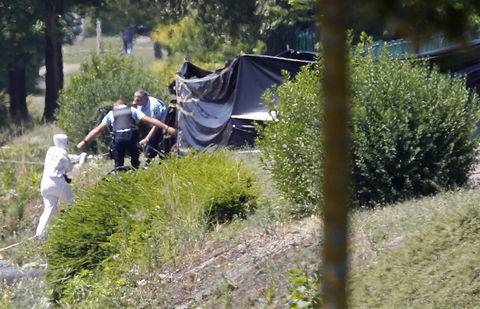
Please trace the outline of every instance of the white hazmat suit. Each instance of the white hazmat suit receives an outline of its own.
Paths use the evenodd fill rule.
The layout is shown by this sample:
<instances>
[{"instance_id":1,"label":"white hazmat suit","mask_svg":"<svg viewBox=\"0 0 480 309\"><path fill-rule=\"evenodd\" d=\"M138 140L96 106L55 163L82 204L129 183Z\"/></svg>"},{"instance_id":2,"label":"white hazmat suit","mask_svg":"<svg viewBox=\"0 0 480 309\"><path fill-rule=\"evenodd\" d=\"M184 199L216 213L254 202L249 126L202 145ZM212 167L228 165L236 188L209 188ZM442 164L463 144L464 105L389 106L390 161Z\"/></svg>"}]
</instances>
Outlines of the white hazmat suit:
<instances>
[{"instance_id":1,"label":"white hazmat suit","mask_svg":"<svg viewBox=\"0 0 480 309\"><path fill-rule=\"evenodd\" d=\"M49 148L46 155L44 169L40 188L44 203L44 210L39 220L39 223L36 230L36 237L40 237L44 236L47 226L57 209L58 202L61 201L69 205L72 203L73 194L70 184L66 182L65 176L73 167L67 152L68 146L68 137L64 134L54 134L53 139L54 145Z\"/></svg>"}]
</instances>

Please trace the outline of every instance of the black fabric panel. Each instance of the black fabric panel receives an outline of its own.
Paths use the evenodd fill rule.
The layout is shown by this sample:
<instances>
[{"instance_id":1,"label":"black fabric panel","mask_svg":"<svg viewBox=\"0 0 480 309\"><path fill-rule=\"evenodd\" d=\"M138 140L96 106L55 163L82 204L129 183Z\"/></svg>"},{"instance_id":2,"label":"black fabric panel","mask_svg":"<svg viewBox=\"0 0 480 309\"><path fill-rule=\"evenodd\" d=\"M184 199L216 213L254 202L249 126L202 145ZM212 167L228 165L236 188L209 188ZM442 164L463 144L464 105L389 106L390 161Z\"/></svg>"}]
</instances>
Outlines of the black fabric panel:
<instances>
[{"instance_id":1,"label":"black fabric panel","mask_svg":"<svg viewBox=\"0 0 480 309\"><path fill-rule=\"evenodd\" d=\"M188 147L193 147L199 149L205 149L215 145L251 145L254 141L256 134L254 127L250 124L252 120L250 113L266 113L261 97L265 90L275 84L283 83L283 71L288 71L291 77L295 76L304 65L312 63L308 61L260 55L242 55L229 63L225 68L210 72L201 69L189 63L183 66L175 81L175 89L177 96L178 115L177 119L179 131L178 136L178 143L181 152ZM235 119L231 116L242 119ZM198 77L205 74L202 78Z\"/></svg>"},{"instance_id":2,"label":"black fabric panel","mask_svg":"<svg viewBox=\"0 0 480 309\"><path fill-rule=\"evenodd\" d=\"M453 75L465 75L467 79L467 86L474 89L479 93L480 87L480 40L474 40L466 46L462 46L460 45L452 47L435 50L427 53L418 54L417 57L426 59L433 65L437 66L443 73L450 73Z\"/></svg>"},{"instance_id":3,"label":"black fabric panel","mask_svg":"<svg viewBox=\"0 0 480 309\"><path fill-rule=\"evenodd\" d=\"M268 56L250 55L239 56L239 71L236 89L237 94L235 100L235 104L232 116L240 116L249 113L265 111L265 107L262 102L261 97L265 90L269 88L275 84L279 84L283 82L282 71L288 71L291 77L295 76L303 66L311 62Z\"/></svg>"},{"instance_id":4,"label":"black fabric panel","mask_svg":"<svg viewBox=\"0 0 480 309\"><path fill-rule=\"evenodd\" d=\"M231 119L232 126L232 130L228 144L229 146L238 147L246 147L246 146L250 147L254 145L257 135L255 123L254 121L242 119Z\"/></svg>"},{"instance_id":5,"label":"black fabric panel","mask_svg":"<svg viewBox=\"0 0 480 309\"><path fill-rule=\"evenodd\" d=\"M189 90L194 98L207 102L224 103L229 99L235 87L235 82L238 64L238 60L234 60L230 65L224 68L208 74L199 79L198 76L192 77L193 71L186 72L185 75L180 75L187 80ZM188 70L193 69L193 65L189 64Z\"/></svg>"},{"instance_id":6,"label":"black fabric panel","mask_svg":"<svg viewBox=\"0 0 480 309\"><path fill-rule=\"evenodd\" d=\"M211 71L204 70L198 67L187 61L182 66L179 72L179 75L187 79L194 78L201 78L206 76L212 73Z\"/></svg>"},{"instance_id":7,"label":"black fabric panel","mask_svg":"<svg viewBox=\"0 0 480 309\"><path fill-rule=\"evenodd\" d=\"M181 103L177 103L178 109L178 126L179 130L178 139L179 148L184 148L193 147L199 149L204 149L208 147L212 144L217 144L226 145L230 134L229 123L233 107L233 101L229 101L222 104L211 102L207 102L199 100L187 100L187 102ZM181 98L183 93L188 93L188 85L182 84L182 81L177 80L177 85ZM186 94L182 97L188 97Z\"/></svg>"},{"instance_id":8,"label":"black fabric panel","mask_svg":"<svg viewBox=\"0 0 480 309\"><path fill-rule=\"evenodd\" d=\"M300 60L309 61L316 61L316 60L319 55L318 53L310 51L298 51L291 49L282 52L274 56L276 57L280 57L284 58Z\"/></svg>"}]
</instances>

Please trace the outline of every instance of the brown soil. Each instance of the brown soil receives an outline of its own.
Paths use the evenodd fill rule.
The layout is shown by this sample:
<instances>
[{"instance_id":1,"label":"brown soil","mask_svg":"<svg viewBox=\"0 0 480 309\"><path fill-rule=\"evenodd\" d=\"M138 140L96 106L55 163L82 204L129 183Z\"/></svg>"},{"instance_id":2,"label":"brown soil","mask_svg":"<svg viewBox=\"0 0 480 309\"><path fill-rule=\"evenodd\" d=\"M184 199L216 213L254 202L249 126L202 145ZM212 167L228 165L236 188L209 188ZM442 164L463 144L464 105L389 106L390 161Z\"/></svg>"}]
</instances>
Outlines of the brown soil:
<instances>
[{"instance_id":1,"label":"brown soil","mask_svg":"<svg viewBox=\"0 0 480 309\"><path fill-rule=\"evenodd\" d=\"M311 274L315 272L320 262L320 239L322 223L319 218L313 216L287 224L278 224L266 230L250 230L240 233L235 239L208 241L202 247L191 252L184 263L174 271L153 273L138 282L140 295L148 299L157 299L159 307L194 308L199 305L206 308L250 308L254 307L283 308L288 304L289 286L289 269L298 268ZM365 233L359 232L351 234L352 266L366 265L377 257ZM392 247L398 246L400 240L386 240L386 243L392 241ZM162 301L153 295L162 295Z\"/></svg>"}]
</instances>

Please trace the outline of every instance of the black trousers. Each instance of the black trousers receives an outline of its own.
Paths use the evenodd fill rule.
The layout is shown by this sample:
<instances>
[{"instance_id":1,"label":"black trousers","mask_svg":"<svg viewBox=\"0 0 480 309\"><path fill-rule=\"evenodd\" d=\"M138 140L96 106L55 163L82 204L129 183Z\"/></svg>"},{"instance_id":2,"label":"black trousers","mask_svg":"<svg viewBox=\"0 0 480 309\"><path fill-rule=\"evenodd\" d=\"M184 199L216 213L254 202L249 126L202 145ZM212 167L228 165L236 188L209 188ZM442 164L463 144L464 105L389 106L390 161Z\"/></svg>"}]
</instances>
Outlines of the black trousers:
<instances>
[{"instance_id":1,"label":"black trousers","mask_svg":"<svg viewBox=\"0 0 480 309\"><path fill-rule=\"evenodd\" d=\"M137 131L132 130L125 132L115 132L114 135L112 147L112 154L115 164L115 168L122 166L124 166L124 159L126 154L130 155L131 163L132 167L137 168L139 167L140 163L139 159L140 153L138 146L139 137Z\"/></svg>"},{"instance_id":2,"label":"black trousers","mask_svg":"<svg viewBox=\"0 0 480 309\"><path fill-rule=\"evenodd\" d=\"M149 141L146 146L144 152L145 157L149 159L153 159L156 155L160 154L162 149L163 134L163 130L159 129L155 134Z\"/></svg>"}]
</instances>

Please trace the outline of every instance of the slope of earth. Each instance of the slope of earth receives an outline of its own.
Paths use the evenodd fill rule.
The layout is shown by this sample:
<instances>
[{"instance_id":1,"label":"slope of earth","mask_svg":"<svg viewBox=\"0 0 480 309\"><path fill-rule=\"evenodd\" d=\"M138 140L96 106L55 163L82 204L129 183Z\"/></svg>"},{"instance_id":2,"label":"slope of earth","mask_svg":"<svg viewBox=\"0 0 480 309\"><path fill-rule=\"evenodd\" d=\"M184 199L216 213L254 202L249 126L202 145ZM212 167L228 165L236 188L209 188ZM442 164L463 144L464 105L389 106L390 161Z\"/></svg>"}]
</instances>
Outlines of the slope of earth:
<instances>
[{"instance_id":1,"label":"slope of earth","mask_svg":"<svg viewBox=\"0 0 480 309\"><path fill-rule=\"evenodd\" d=\"M291 287L290 270L297 269L312 277L319 264L319 256L322 221L316 217L309 217L302 220L260 228L245 226L243 231L232 237L215 236L201 245L193 246L189 253L179 258L181 266L152 273L138 281L135 293L140 304L184 308L199 306L207 308L249 308L253 307L268 308L284 307L290 303L289 295ZM406 291L415 299L415 291L428 290L432 282L419 280L413 281L419 286L411 286L412 282L408 280L413 264L431 266L429 275L436 280L438 286L448 285L451 280L461 285L462 274L453 272L448 277L444 275L446 265L456 268L460 262L476 276L480 270L478 261L474 263L475 256L459 257L455 251L456 246L446 246L435 248L424 245L430 240L429 236L442 225L447 232L449 224L453 224L452 229L456 229L455 222L462 222L479 211L480 193L475 190L443 193L436 196L371 210L357 211L352 214L351 251L351 266L354 274L351 285L355 287L352 306L361 307L370 302L382 307L376 300L378 293L363 293L359 286L367 286L375 282L380 286L387 284L384 288L398 290L396 305L408 303L401 291ZM391 276L405 275L405 280L399 280L395 285L392 278L384 279L377 269L397 262L400 267ZM464 287L457 286L456 290L464 294L450 295L452 299L469 297L471 301L477 294L467 287L472 283L464 281ZM468 231L476 232L471 237L479 239L479 223L477 217ZM432 259L440 251L446 257L435 267L439 259ZM400 258L407 251L410 256L408 260ZM429 305L428 296L422 305ZM470 294L465 296L465 290L470 290ZM439 304L435 299L430 305ZM455 290L449 289L451 293L455 294Z\"/></svg>"}]
</instances>

